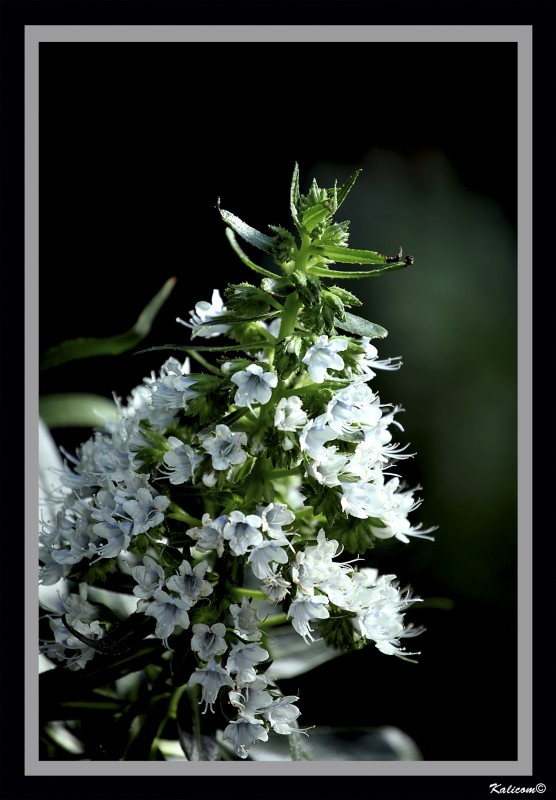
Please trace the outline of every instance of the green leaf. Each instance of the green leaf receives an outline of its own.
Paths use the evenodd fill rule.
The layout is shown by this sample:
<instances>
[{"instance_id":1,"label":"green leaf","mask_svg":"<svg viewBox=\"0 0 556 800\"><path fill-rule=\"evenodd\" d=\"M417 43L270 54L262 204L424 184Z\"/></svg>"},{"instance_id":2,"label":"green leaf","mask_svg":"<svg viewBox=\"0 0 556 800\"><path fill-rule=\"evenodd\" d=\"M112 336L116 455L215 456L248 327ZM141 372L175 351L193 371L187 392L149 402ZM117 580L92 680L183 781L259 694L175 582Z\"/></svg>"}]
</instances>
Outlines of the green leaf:
<instances>
[{"instance_id":1,"label":"green leaf","mask_svg":"<svg viewBox=\"0 0 556 800\"><path fill-rule=\"evenodd\" d=\"M410 265L404 262L396 262L387 265L381 269L368 271L352 271L332 270L322 266L312 266L308 268L308 272L321 277L348 279L376 277L391 271L400 270Z\"/></svg>"},{"instance_id":2,"label":"green leaf","mask_svg":"<svg viewBox=\"0 0 556 800\"><path fill-rule=\"evenodd\" d=\"M102 355L117 355L134 347L147 336L151 329L152 324L158 312L172 291L178 279L174 277L166 281L160 290L145 307L140 314L132 328L122 334L104 338L80 338L66 341L48 350L41 361L40 369L45 370L73 360Z\"/></svg>"},{"instance_id":3,"label":"green leaf","mask_svg":"<svg viewBox=\"0 0 556 800\"><path fill-rule=\"evenodd\" d=\"M95 394L79 393L61 393L57 394L43 395L39 400L39 415L49 428L70 427L97 427L102 425L105 419L114 420L119 417L119 412L113 400Z\"/></svg>"},{"instance_id":4,"label":"green leaf","mask_svg":"<svg viewBox=\"0 0 556 800\"><path fill-rule=\"evenodd\" d=\"M299 186L299 166L296 161L294 168L290 189L290 208L293 220L296 225L299 226L299 219L297 209L300 197Z\"/></svg>"},{"instance_id":5,"label":"green leaf","mask_svg":"<svg viewBox=\"0 0 556 800\"><path fill-rule=\"evenodd\" d=\"M207 327L223 324L232 324L264 320L277 315L281 312L275 309L271 311L247 316L237 316L234 314L224 314L202 323L197 330L201 330Z\"/></svg>"},{"instance_id":6,"label":"green leaf","mask_svg":"<svg viewBox=\"0 0 556 800\"><path fill-rule=\"evenodd\" d=\"M349 332L359 336L363 336L371 338L384 338L388 335L388 331L380 325L371 322L345 311L345 320L341 321L336 318L334 322L335 327Z\"/></svg>"},{"instance_id":7,"label":"green leaf","mask_svg":"<svg viewBox=\"0 0 556 800\"><path fill-rule=\"evenodd\" d=\"M289 278L272 279L267 277L261 281L261 289L271 294L276 295L281 297L286 296L292 292L294 288Z\"/></svg>"},{"instance_id":8,"label":"green leaf","mask_svg":"<svg viewBox=\"0 0 556 800\"><path fill-rule=\"evenodd\" d=\"M230 228L226 228L226 235L234 251L245 265L254 271L267 277L268 278L276 279L278 276L271 271L259 266L249 259L243 251L238 243L233 230Z\"/></svg>"},{"instance_id":9,"label":"green leaf","mask_svg":"<svg viewBox=\"0 0 556 800\"><path fill-rule=\"evenodd\" d=\"M187 351L209 352L218 353L230 351L242 351L259 350L262 348L269 347L269 342L266 340L258 340L258 341L242 344L220 346L172 345L166 345L154 346L137 352L137 354L141 354L154 351L170 349L171 350L189 352Z\"/></svg>"},{"instance_id":10,"label":"green leaf","mask_svg":"<svg viewBox=\"0 0 556 800\"><path fill-rule=\"evenodd\" d=\"M310 248L313 253L323 256L328 259L341 263L354 264L387 264L387 257L374 251L352 249L330 245L314 245Z\"/></svg>"},{"instance_id":11,"label":"green leaf","mask_svg":"<svg viewBox=\"0 0 556 800\"><path fill-rule=\"evenodd\" d=\"M338 209L345 199L350 191L362 170L359 169L355 171L337 193L337 203L336 210Z\"/></svg>"},{"instance_id":12,"label":"green leaf","mask_svg":"<svg viewBox=\"0 0 556 800\"><path fill-rule=\"evenodd\" d=\"M310 232L321 222L332 215L328 203L320 203L310 207L303 213L302 224L306 231Z\"/></svg>"},{"instance_id":13,"label":"green leaf","mask_svg":"<svg viewBox=\"0 0 556 800\"><path fill-rule=\"evenodd\" d=\"M270 252L272 248L273 240L272 238L260 232L247 224L230 212L220 209L221 216L228 225L242 238L254 246L266 252Z\"/></svg>"}]
</instances>

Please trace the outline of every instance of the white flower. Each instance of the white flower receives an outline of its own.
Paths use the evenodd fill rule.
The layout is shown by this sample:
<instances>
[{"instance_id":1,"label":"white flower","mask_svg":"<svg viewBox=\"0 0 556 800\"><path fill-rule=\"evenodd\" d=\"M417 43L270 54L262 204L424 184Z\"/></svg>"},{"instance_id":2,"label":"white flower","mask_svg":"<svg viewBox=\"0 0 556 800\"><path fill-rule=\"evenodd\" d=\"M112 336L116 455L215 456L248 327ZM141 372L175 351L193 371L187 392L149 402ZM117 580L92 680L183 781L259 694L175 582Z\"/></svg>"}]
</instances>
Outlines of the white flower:
<instances>
[{"instance_id":1,"label":"white flower","mask_svg":"<svg viewBox=\"0 0 556 800\"><path fill-rule=\"evenodd\" d=\"M301 400L298 396L294 395L287 398L282 396L276 407L274 422L275 427L282 431L296 431L302 428L307 422L307 414L303 409Z\"/></svg>"},{"instance_id":2,"label":"white flower","mask_svg":"<svg viewBox=\"0 0 556 800\"><path fill-rule=\"evenodd\" d=\"M213 589L211 585L208 581L204 580L204 576L208 568L208 563L205 561L200 562L193 569L188 561L183 561L179 568L179 574L169 578L166 583L167 588L180 594L180 598L185 603L184 607L188 610L201 598L205 597L212 593Z\"/></svg>"},{"instance_id":3,"label":"white flower","mask_svg":"<svg viewBox=\"0 0 556 800\"><path fill-rule=\"evenodd\" d=\"M213 712L213 705L221 688L225 685L234 688L234 682L229 673L223 668L213 658L202 668L196 669L188 681L189 685L201 684L202 688L202 700L205 704L204 714L208 708Z\"/></svg>"},{"instance_id":4,"label":"white flower","mask_svg":"<svg viewBox=\"0 0 556 800\"><path fill-rule=\"evenodd\" d=\"M343 338L334 338L330 339L325 335L320 335L314 345L307 350L302 360L307 365L309 374L312 380L316 383L322 383L329 378L327 370L329 368L336 371L344 369L344 362L342 358L338 353L348 348L348 341Z\"/></svg>"},{"instance_id":5,"label":"white flower","mask_svg":"<svg viewBox=\"0 0 556 800\"><path fill-rule=\"evenodd\" d=\"M314 595L314 587L326 580L335 565L332 560L338 551L339 543L335 540L328 540L322 528L317 535L317 545L308 547L298 552L291 569L292 579L299 587L302 592L310 595Z\"/></svg>"},{"instance_id":6,"label":"white flower","mask_svg":"<svg viewBox=\"0 0 556 800\"><path fill-rule=\"evenodd\" d=\"M327 619L330 615L327 606L328 602L328 598L323 595L314 596L304 595L298 595L291 603L287 616L292 618L292 624L297 633L303 637L307 644L314 640L309 623L311 619Z\"/></svg>"},{"instance_id":7,"label":"white flower","mask_svg":"<svg viewBox=\"0 0 556 800\"><path fill-rule=\"evenodd\" d=\"M203 324L217 318L228 311L227 310L220 295L219 291L215 289L212 294L212 298L211 303L204 301L200 301L195 305L195 309L190 311L190 323L177 317L177 322L186 326L192 329L191 339L198 335L204 338L213 338L223 333L227 333L230 328L228 324L214 325L203 327Z\"/></svg>"},{"instance_id":8,"label":"white flower","mask_svg":"<svg viewBox=\"0 0 556 800\"><path fill-rule=\"evenodd\" d=\"M374 426L380 421L382 414L378 398L364 382L353 383L337 392L327 405L325 410L326 422L339 435L350 437L362 426Z\"/></svg>"},{"instance_id":9,"label":"white flower","mask_svg":"<svg viewBox=\"0 0 556 800\"><path fill-rule=\"evenodd\" d=\"M196 541L196 548L203 553L215 550L220 558L224 551L224 545L223 528L226 523L228 518L225 516L219 516L214 522L206 512L202 518L202 527L191 528L187 532L190 537Z\"/></svg>"},{"instance_id":10,"label":"white flower","mask_svg":"<svg viewBox=\"0 0 556 800\"><path fill-rule=\"evenodd\" d=\"M321 484L330 487L340 485L339 473L343 472L349 460L347 454L337 452L337 447L322 447L317 453L317 458L310 461L307 468L307 473Z\"/></svg>"},{"instance_id":11,"label":"white flower","mask_svg":"<svg viewBox=\"0 0 556 800\"><path fill-rule=\"evenodd\" d=\"M268 741L268 734L262 721L251 722L240 717L239 719L231 721L222 733L222 739L230 741L235 752L242 758L247 758L248 754L248 749L257 741Z\"/></svg>"},{"instance_id":12,"label":"white flower","mask_svg":"<svg viewBox=\"0 0 556 800\"><path fill-rule=\"evenodd\" d=\"M255 665L269 659L269 653L255 642L247 643L241 641L234 645L228 657L226 667L229 673L236 675L236 683L238 687L242 687L256 679L257 673L255 669Z\"/></svg>"},{"instance_id":13,"label":"white flower","mask_svg":"<svg viewBox=\"0 0 556 800\"><path fill-rule=\"evenodd\" d=\"M187 401L197 396L196 391L192 388L196 382L194 379L182 374L177 361L173 359L178 365L177 369L172 366L172 371L150 384L151 395L150 400L152 407L155 411L177 411L182 408L185 408Z\"/></svg>"},{"instance_id":14,"label":"white flower","mask_svg":"<svg viewBox=\"0 0 556 800\"><path fill-rule=\"evenodd\" d=\"M246 686L237 691L229 692L230 703L234 706L239 709L239 717L253 723L258 723L256 716L269 707L274 702L268 691L265 691L268 685L266 678L263 676L257 676L257 678Z\"/></svg>"},{"instance_id":15,"label":"white flower","mask_svg":"<svg viewBox=\"0 0 556 800\"><path fill-rule=\"evenodd\" d=\"M241 448L247 444L247 435L243 432L233 433L225 424L217 424L215 430L214 434L208 437L203 441L202 446L212 457L212 465L215 470L225 470L234 465L238 465L242 464L246 461L247 455Z\"/></svg>"},{"instance_id":16,"label":"white flower","mask_svg":"<svg viewBox=\"0 0 556 800\"><path fill-rule=\"evenodd\" d=\"M258 616L256 609L253 607L249 598L243 597L241 605L237 604L231 605L229 609L233 620L234 633L247 641L256 641L260 639L262 634L258 627L261 620Z\"/></svg>"},{"instance_id":17,"label":"white flower","mask_svg":"<svg viewBox=\"0 0 556 800\"><path fill-rule=\"evenodd\" d=\"M313 420L309 420L301 432L299 442L302 451L306 452L311 459L318 460L322 450L327 442L337 439L337 433L326 424L326 415L324 414Z\"/></svg>"},{"instance_id":18,"label":"white flower","mask_svg":"<svg viewBox=\"0 0 556 800\"><path fill-rule=\"evenodd\" d=\"M209 627L208 625L201 623L193 625L192 630L194 635L191 640L191 648L196 652L203 661L207 661L217 655L221 655L227 650L227 645L224 638L226 631L225 625L221 623L216 623Z\"/></svg>"},{"instance_id":19,"label":"white flower","mask_svg":"<svg viewBox=\"0 0 556 800\"><path fill-rule=\"evenodd\" d=\"M203 456L197 454L191 446L183 443L178 437L170 436L168 439L168 443L172 449L164 454L163 461L169 469L165 472L169 477L170 483L175 485L187 482L192 478L196 469L203 459Z\"/></svg>"},{"instance_id":20,"label":"white flower","mask_svg":"<svg viewBox=\"0 0 556 800\"><path fill-rule=\"evenodd\" d=\"M290 542L284 537L277 539L263 541L262 543L253 547L249 556L248 561L251 565L253 573L261 580L272 575L273 571L270 566L270 563L275 562L283 564L287 563L288 557L285 551L281 545L288 546Z\"/></svg>"},{"instance_id":21,"label":"white flower","mask_svg":"<svg viewBox=\"0 0 556 800\"><path fill-rule=\"evenodd\" d=\"M296 720L300 714L299 709L292 704L299 699L297 696L282 696L273 700L271 705L262 712L263 717L269 721L273 729L279 734L288 735L298 730Z\"/></svg>"},{"instance_id":22,"label":"white flower","mask_svg":"<svg viewBox=\"0 0 556 800\"><path fill-rule=\"evenodd\" d=\"M228 522L224 525L223 532L224 539L228 540L230 544L230 548L235 555L243 555L249 550L263 542L263 536L260 530L262 522L261 518L256 515L246 515L237 510L233 510L229 516Z\"/></svg>"},{"instance_id":23,"label":"white flower","mask_svg":"<svg viewBox=\"0 0 556 800\"><path fill-rule=\"evenodd\" d=\"M252 411L252 404L256 402L262 405L266 404L270 400L272 393L272 388L277 387L278 377L275 372L265 371L258 364L251 364L246 369L234 373L230 380L238 386L234 399L235 404L239 406L248 406Z\"/></svg>"},{"instance_id":24,"label":"white flower","mask_svg":"<svg viewBox=\"0 0 556 800\"><path fill-rule=\"evenodd\" d=\"M367 375L366 381L372 379L375 375L373 369L396 370L401 367L401 356L393 357L383 360L377 360L378 352L375 346L371 344L369 337L361 337L360 344L364 351L362 354L356 354L355 357L357 364L359 374Z\"/></svg>"},{"instance_id":25,"label":"white flower","mask_svg":"<svg viewBox=\"0 0 556 800\"><path fill-rule=\"evenodd\" d=\"M282 527L289 525L295 520L295 515L284 503L274 502L266 506L257 506L257 514L262 520L261 529L273 538L281 538L283 535Z\"/></svg>"},{"instance_id":26,"label":"white flower","mask_svg":"<svg viewBox=\"0 0 556 800\"><path fill-rule=\"evenodd\" d=\"M147 600L151 598L156 590L162 588L165 581L164 571L161 565L157 563L149 556L144 556L143 560L143 564L131 568L131 572L138 585L134 587L133 594L139 597Z\"/></svg>"},{"instance_id":27,"label":"white flower","mask_svg":"<svg viewBox=\"0 0 556 800\"><path fill-rule=\"evenodd\" d=\"M352 605L350 610L355 611L357 616L351 620L357 636L373 641L381 652L392 655L415 655L419 653L406 653L404 649L400 647L400 638L411 637L418 635L422 632L422 628L413 629L411 625L404 629L402 611L410 605L421 599L413 597L410 590L405 590L405 594L400 593L394 575L385 575L378 577L375 570L362 570L363 576L359 582L369 590L362 597L364 602L358 607Z\"/></svg>"},{"instance_id":28,"label":"white flower","mask_svg":"<svg viewBox=\"0 0 556 800\"><path fill-rule=\"evenodd\" d=\"M154 600L148 604L144 611L145 616L153 616L157 621L155 631L156 636L162 639L164 646L168 648L168 637L173 634L175 626L180 626L184 629L189 628L189 617L187 611L190 606L184 599L170 595L162 589L158 589L153 593Z\"/></svg>"},{"instance_id":29,"label":"white flower","mask_svg":"<svg viewBox=\"0 0 556 800\"><path fill-rule=\"evenodd\" d=\"M265 594L269 603L276 604L282 602L288 593L288 587L292 586L281 574L271 574L264 578L261 585L261 589Z\"/></svg>"},{"instance_id":30,"label":"white flower","mask_svg":"<svg viewBox=\"0 0 556 800\"><path fill-rule=\"evenodd\" d=\"M133 526L132 535L143 533L161 523L164 519L163 511L169 506L170 499L162 495L153 496L155 491L147 488L140 488L137 492L135 499L126 500L123 504L123 511L133 520Z\"/></svg>"},{"instance_id":31,"label":"white flower","mask_svg":"<svg viewBox=\"0 0 556 800\"><path fill-rule=\"evenodd\" d=\"M341 483L342 492L341 503L342 509L352 516L362 519L373 517L381 518L383 511L386 499L382 486L382 474L376 465L372 470L373 482L368 481L346 482Z\"/></svg>"}]
</instances>

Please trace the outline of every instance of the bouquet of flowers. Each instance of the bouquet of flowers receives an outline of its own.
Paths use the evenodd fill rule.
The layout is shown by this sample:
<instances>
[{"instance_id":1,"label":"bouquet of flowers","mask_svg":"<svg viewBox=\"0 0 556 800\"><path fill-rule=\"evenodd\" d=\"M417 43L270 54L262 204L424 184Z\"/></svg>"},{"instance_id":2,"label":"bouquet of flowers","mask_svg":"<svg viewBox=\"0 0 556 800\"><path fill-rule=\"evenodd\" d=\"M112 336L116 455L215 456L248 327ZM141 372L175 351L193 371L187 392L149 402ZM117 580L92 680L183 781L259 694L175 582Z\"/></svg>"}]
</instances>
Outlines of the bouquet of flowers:
<instances>
[{"instance_id":1,"label":"bouquet of flowers","mask_svg":"<svg viewBox=\"0 0 556 800\"><path fill-rule=\"evenodd\" d=\"M294 231L272 225L268 236L218 206L231 247L258 282L232 284L195 304L188 320L177 320L190 330L191 343L172 346L173 354L123 401L115 397L115 411L74 456L64 452L53 514L43 517L40 535L41 654L49 661L44 685L78 685L81 707L107 706L123 743L118 759L165 758L164 743L176 738L186 759L248 758L271 737L289 737L292 758L306 758L299 723L298 696L282 694L276 681L288 646L308 669L320 661L373 644L383 655L411 659L401 641L422 631L404 623L404 610L420 599L399 586L395 575L380 575L364 558L383 539L433 538L407 517L421 502L401 481L397 466L412 455L397 441L400 407L383 402L373 386L377 371L399 369L400 358L381 359L373 342L386 336L387 330L347 311L362 304L352 292L333 283L337 280L374 278L412 265L413 258L348 248L348 223L334 218L360 172L353 174L343 186L323 189L314 181L305 195L300 193L297 164L291 181L290 208ZM238 238L263 252L266 266L257 264L242 250ZM87 736L70 712L65 731L79 739Z\"/></svg>"}]
</instances>

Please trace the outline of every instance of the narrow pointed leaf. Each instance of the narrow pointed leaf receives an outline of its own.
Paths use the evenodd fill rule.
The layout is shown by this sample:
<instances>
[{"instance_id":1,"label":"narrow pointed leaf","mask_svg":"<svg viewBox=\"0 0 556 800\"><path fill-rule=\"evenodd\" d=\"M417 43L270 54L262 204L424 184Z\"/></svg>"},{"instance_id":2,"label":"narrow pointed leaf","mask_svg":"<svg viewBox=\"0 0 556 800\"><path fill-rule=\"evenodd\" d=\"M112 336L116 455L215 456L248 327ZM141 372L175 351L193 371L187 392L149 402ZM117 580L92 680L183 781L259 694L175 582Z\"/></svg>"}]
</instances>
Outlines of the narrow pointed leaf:
<instances>
[{"instance_id":1,"label":"narrow pointed leaf","mask_svg":"<svg viewBox=\"0 0 556 800\"><path fill-rule=\"evenodd\" d=\"M299 188L299 166L296 161L294 168L290 190L290 208L293 220L296 225L299 225L299 219L297 209L300 195Z\"/></svg>"},{"instance_id":2,"label":"narrow pointed leaf","mask_svg":"<svg viewBox=\"0 0 556 800\"><path fill-rule=\"evenodd\" d=\"M328 203L319 203L319 204L312 206L305 211L303 215L302 222L303 227L307 232L311 232L318 224L331 215L331 211Z\"/></svg>"},{"instance_id":3,"label":"narrow pointed leaf","mask_svg":"<svg viewBox=\"0 0 556 800\"><path fill-rule=\"evenodd\" d=\"M387 257L375 251L359 250L330 245L321 245L310 248L313 252L333 261L341 263L354 264L387 264Z\"/></svg>"},{"instance_id":4,"label":"narrow pointed leaf","mask_svg":"<svg viewBox=\"0 0 556 800\"><path fill-rule=\"evenodd\" d=\"M39 414L49 428L70 427L93 427L101 425L105 419L114 420L118 418L119 413L113 400L95 394L79 393L61 393L57 394L43 395L39 400Z\"/></svg>"},{"instance_id":5,"label":"narrow pointed leaf","mask_svg":"<svg viewBox=\"0 0 556 800\"><path fill-rule=\"evenodd\" d=\"M228 225L242 238L254 246L264 251L268 252L272 249L273 239L255 229L230 212L222 209L220 211L221 216Z\"/></svg>"},{"instance_id":6,"label":"narrow pointed leaf","mask_svg":"<svg viewBox=\"0 0 556 800\"><path fill-rule=\"evenodd\" d=\"M187 352L192 350L200 352L210 352L217 353L229 351L245 351L258 350L272 345L266 340L260 340L255 342L251 342L247 344L240 344L220 346L172 345L173 344L156 346L142 350L137 352L137 354L143 354L149 352L161 350L173 350L181 352Z\"/></svg>"},{"instance_id":7,"label":"narrow pointed leaf","mask_svg":"<svg viewBox=\"0 0 556 800\"><path fill-rule=\"evenodd\" d=\"M349 279L376 277L389 272L399 270L405 268L410 265L403 262L394 262L383 267L382 269L366 271L352 271L332 270L325 267L318 267L314 266L309 268L308 272L317 276L321 277Z\"/></svg>"},{"instance_id":8,"label":"narrow pointed leaf","mask_svg":"<svg viewBox=\"0 0 556 800\"><path fill-rule=\"evenodd\" d=\"M359 169L354 172L346 182L337 192L337 205L336 209L339 208L347 196L354 184L362 170Z\"/></svg>"},{"instance_id":9,"label":"narrow pointed leaf","mask_svg":"<svg viewBox=\"0 0 556 800\"><path fill-rule=\"evenodd\" d=\"M259 266L250 260L240 247L235 236L234 231L230 228L226 228L226 235L234 251L245 265L254 271L271 279L277 279L277 274L265 269L265 268Z\"/></svg>"},{"instance_id":10,"label":"narrow pointed leaf","mask_svg":"<svg viewBox=\"0 0 556 800\"><path fill-rule=\"evenodd\" d=\"M388 335L388 331L381 326L366 320L365 319L345 311L345 320L341 321L337 319L334 320L335 327L349 332L359 336L364 336L370 338L384 338Z\"/></svg>"},{"instance_id":11,"label":"narrow pointed leaf","mask_svg":"<svg viewBox=\"0 0 556 800\"><path fill-rule=\"evenodd\" d=\"M161 289L144 308L132 328L122 334L104 338L80 338L66 341L48 350L42 360L40 367L43 370L66 363L73 360L102 355L117 355L134 347L148 335L155 317L175 286L177 279L173 277L166 281Z\"/></svg>"}]
</instances>

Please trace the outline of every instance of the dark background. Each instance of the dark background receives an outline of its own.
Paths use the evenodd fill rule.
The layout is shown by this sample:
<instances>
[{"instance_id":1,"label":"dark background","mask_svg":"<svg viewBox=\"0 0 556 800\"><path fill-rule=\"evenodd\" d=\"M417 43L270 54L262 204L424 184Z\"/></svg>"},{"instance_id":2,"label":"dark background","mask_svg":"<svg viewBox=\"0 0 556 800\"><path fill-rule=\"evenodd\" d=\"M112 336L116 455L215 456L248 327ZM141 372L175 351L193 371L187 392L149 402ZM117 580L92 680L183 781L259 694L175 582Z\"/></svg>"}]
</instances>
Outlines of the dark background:
<instances>
[{"instance_id":1,"label":"dark background","mask_svg":"<svg viewBox=\"0 0 556 800\"><path fill-rule=\"evenodd\" d=\"M435 541L377 548L371 558L382 571L394 572L424 598L448 598L452 610L418 607L406 617L428 629L416 643L422 652L417 665L384 656L371 647L280 685L285 692L299 692L302 725L395 725L413 737L426 760L514 760L517 756L516 600L516 215L516 46L511 44L418 44L339 45L277 44L66 44L40 45L40 353L65 338L123 333L168 276L179 280L143 346L187 342L187 331L173 321L225 284L254 278L229 249L215 200L263 232L268 223L289 225L288 192L294 161L300 163L302 190L314 176L324 186L343 181L360 165L364 172L341 210L352 222L351 245L394 254L400 244L417 259L413 269L348 286L366 301L361 313L389 329L389 338L379 344L380 356L403 355L403 369L374 379L383 401L403 403L405 435L417 457L401 466L410 484L422 483L424 503L411 520L440 525ZM124 397L168 355L151 353L92 359L41 373L42 393L83 390ZM57 441L70 449L89 437L87 431L57 430Z\"/></svg>"}]
</instances>

